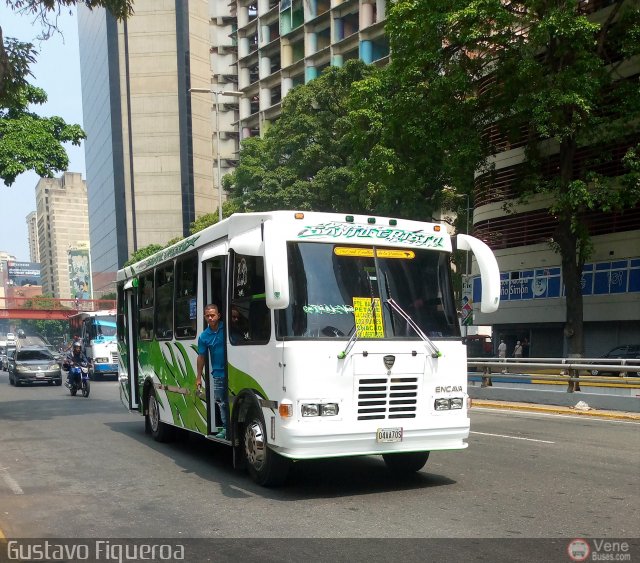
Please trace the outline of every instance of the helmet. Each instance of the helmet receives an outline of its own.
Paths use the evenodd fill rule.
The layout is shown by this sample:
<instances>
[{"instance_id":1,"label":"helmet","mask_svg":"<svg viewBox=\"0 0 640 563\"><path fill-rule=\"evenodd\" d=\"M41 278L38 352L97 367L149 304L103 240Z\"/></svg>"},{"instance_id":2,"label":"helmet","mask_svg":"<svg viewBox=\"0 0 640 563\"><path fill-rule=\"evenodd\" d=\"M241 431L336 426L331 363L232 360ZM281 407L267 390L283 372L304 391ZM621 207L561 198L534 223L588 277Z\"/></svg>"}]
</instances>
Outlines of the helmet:
<instances>
[{"instance_id":1,"label":"helmet","mask_svg":"<svg viewBox=\"0 0 640 563\"><path fill-rule=\"evenodd\" d=\"M74 351L76 349L80 350L81 348L81 343L78 341L77 341L73 343L73 347Z\"/></svg>"}]
</instances>

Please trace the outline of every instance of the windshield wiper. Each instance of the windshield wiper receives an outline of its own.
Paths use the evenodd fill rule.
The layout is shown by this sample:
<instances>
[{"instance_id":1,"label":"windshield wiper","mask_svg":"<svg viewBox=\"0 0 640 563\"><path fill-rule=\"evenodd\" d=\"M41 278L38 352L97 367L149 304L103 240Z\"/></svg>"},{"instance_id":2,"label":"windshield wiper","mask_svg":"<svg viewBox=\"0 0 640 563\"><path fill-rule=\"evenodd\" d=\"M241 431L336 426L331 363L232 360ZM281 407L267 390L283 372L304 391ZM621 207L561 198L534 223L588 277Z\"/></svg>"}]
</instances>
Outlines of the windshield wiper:
<instances>
[{"instance_id":1,"label":"windshield wiper","mask_svg":"<svg viewBox=\"0 0 640 563\"><path fill-rule=\"evenodd\" d=\"M351 350L353 346L358 339L356 324L354 323L353 329L353 333L348 341L346 346L344 350L337 355L338 359L345 359L348 354Z\"/></svg>"},{"instance_id":2,"label":"windshield wiper","mask_svg":"<svg viewBox=\"0 0 640 563\"><path fill-rule=\"evenodd\" d=\"M438 358L442 356L442 354L433 342L427 336L414 321L392 298L388 298L385 303L403 318L426 344L431 353L431 357Z\"/></svg>"}]
</instances>

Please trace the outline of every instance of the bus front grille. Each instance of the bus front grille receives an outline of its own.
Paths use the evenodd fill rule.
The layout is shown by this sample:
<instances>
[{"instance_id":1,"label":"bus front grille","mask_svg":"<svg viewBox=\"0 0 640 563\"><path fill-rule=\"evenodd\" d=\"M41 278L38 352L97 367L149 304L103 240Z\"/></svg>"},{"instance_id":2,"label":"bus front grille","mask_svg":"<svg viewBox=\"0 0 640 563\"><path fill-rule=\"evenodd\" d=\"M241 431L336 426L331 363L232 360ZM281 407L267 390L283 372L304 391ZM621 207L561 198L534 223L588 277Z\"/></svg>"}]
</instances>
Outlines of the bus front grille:
<instances>
[{"instance_id":1,"label":"bus front grille","mask_svg":"<svg viewBox=\"0 0 640 563\"><path fill-rule=\"evenodd\" d=\"M418 377L373 377L371 378L361 378L358 383L357 390L357 420L388 419L404 419L416 417L418 390Z\"/></svg>"}]
</instances>

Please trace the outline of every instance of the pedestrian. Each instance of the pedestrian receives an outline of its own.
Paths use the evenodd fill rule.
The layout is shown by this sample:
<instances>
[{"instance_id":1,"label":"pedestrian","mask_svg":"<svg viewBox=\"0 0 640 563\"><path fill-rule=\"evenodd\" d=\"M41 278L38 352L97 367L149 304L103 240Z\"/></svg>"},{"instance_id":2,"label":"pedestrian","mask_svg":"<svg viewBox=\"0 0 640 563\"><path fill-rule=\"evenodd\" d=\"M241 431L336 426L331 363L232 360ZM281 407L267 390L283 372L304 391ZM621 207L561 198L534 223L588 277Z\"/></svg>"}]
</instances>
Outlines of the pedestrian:
<instances>
[{"instance_id":1,"label":"pedestrian","mask_svg":"<svg viewBox=\"0 0 640 563\"><path fill-rule=\"evenodd\" d=\"M196 382L197 392L201 392L203 374L208 351L210 362L210 371L214 400L219 408L222 426L214 437L221 439L226 439L227 433L228 407L228 393L225 367L226 361L225 355L224 326L218 306L214 304L205 305L204 314L205 320L208 326L200 335L198 341L198 349Z\"/></svg>"},{"instance_id":2,"label":"pedestrian","mask_svg":"<svg viewBox=\"0 0 640 563\"><path fill-rule=\"evenodd\" d=\"M523 357L528 358L529 356L529 343L528 338L525 337L522 343L523 353Z\"/></svg>"},{"instance_id":3,"label":"pedestrian","mask_svg":"<svg viewBox=\"0 0 640 563\"><path fill-rule=\"evenodd\" d=\"M502 338L498 347L498 357L502 359L506 359L507 346L503 339ZM506 368L502 370L502 373L506 373Z\"/></svg>"},{"instance_id":4,"label":"pedestrian","mask_svg":"<svg viewBox=\"0 0 640 563\"><path fill-rule=\"evenodd\" d=\"M522 358L523 356L523 346L521 345L521 341L518 340L515 346L513 356L514 354L514 358Z\"/></svg>"}]
</instances>

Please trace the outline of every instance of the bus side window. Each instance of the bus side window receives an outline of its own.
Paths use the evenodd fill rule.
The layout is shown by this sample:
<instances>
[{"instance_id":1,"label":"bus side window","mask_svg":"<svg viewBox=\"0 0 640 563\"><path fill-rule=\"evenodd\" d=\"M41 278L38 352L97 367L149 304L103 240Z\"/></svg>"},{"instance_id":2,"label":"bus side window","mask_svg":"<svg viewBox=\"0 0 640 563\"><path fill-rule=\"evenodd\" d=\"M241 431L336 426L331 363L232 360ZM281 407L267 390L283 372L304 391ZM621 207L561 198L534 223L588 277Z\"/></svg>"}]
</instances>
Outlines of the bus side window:
<instances>
[{"instance_id":1,"label":"bus side window","mask_svg":"<svg viewBox=\"0 0 640 563\"><path fill-rule=\"evenodd\" d=\"M176 338L187 338L191 339L196 336L197 308L196 310L197 298L197 281L198 263L197 254L193 254L176 260L175 303L175 334Z\"/></svg>"},{"instance_id":2,"label":"bus side window","mask_svg":"<svg viewBox=\"0 0 640 563\"><path fill-rule=\"evenodd\" d=\"M264 278L264 265L262 257L236 254L234 258L231 294L231 309L240 312L242 328L237 331L241 336L234 334L234 325L230 326L230 340L233 345L244 344L264 344L268 342L271 334L271 314L266 305Z\"/></svg>"},{"instance_id":3,"label":"bus side window","mask_svg":"<svg viewBox=\"0 0 640 563\"><path fill-rule=\"evenodd\" d=\"M154 293L153 288L153 271L151 271L139 277L139 285L138 289L139 293L138 314L139 337L143 340L150 340L153 336L153 314L154 306L153 297Z\"/></svg>"}]
</instances>

